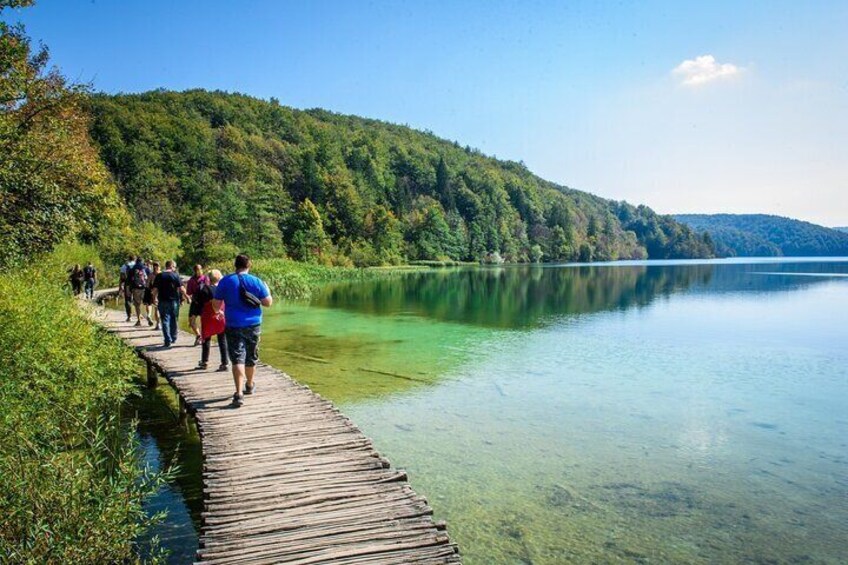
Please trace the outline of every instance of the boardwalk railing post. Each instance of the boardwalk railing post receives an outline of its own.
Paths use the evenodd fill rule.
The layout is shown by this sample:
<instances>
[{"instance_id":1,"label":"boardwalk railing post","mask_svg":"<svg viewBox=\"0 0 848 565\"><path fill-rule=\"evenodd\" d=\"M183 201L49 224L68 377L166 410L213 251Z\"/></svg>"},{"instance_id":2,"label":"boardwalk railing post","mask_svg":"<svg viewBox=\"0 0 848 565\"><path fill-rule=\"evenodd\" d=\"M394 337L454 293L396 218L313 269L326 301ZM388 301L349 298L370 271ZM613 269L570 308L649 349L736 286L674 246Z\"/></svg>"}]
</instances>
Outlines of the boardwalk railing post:
<instances>
[{"instance_id":1,"label":"boardwalk railing post","mask_svg":"<svg viewBox=\"0 0 848 565\"><path fill-rule=\"evenodd\" d=\"M147 386L152 389L156 387L158 383L158 377L156 369L153 364L153 363L148 360L147 363Z\"/></svg>"},{"instance_id":2,"label":"boardwalk railing post","mask_svg":"<svg viewBox=\"0 0 848 565\"><path fill-rule=\"evenodd\" d=\"M179 420L180 424L184 426L187 422L187 406L185 401L182 396L178 396L179 400Z\"/></svg>"}]
</instances>

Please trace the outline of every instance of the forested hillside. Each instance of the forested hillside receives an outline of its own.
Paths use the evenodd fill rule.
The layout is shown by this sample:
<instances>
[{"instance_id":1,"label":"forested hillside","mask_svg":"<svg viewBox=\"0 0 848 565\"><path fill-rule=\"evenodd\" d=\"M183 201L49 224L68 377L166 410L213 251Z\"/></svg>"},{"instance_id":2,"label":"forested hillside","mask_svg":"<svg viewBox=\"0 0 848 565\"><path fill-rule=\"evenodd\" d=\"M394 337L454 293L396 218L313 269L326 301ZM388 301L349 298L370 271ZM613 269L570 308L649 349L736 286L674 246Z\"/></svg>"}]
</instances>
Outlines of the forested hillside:
<instances>
[{"instance_id":1,"label":"forested hillside","mask_svg":"<svg viewBox=\"0 0 848 565\"><path fill-rule=\"evenodd\" d=\"M180 237L185 258L211 260L229 258L238 248L263 257L287 255L302 260L365 265L398 263L409 260L584 261L635 258L709 257L714 253L712 242L666 216L659 216L647 207L609 201L550 183L530 173L522 164L488 158L479 152L406 127L318 110L300 111L242 95L196 90L179 93L158 91L135 95L95 96L88 103L93 118L90 131L129 208L137 222L151 222Z\"/></svg>"},{"instance_id":2,"label":"forested hillside","mask_svg":"<svg viewBox=\"0 0 848 565\"><path fill-rule=\"evenodd\" d=\"M729 214L702 215L697 214L674 215L677 220L690 226L699 233L708 233L714 241L718 256L848 256L848 234L811 223L777 216L758 214L733 215Z\"/></svg>"}]
</instances>

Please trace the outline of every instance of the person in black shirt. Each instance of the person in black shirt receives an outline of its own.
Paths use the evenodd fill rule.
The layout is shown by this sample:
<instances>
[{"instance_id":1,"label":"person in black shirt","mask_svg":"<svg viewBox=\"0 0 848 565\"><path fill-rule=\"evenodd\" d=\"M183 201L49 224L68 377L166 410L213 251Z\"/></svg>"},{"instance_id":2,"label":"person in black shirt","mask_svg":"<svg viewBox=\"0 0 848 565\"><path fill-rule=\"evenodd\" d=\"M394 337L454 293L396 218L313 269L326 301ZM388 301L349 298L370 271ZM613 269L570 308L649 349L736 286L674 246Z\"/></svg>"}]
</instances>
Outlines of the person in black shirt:
<instances>
[{"instance_id":1,"label":"person in black shirt","mask_svg":"<svg viewBox=\"0 0 848 565\"><path fill-rule=\"evenodd\" d=\"M79 264L75 264L69 272L69 280L71 284L74 296L81 294L83 283L84 277L83 270Z\"/></svg>"},{"instance_id":2,"label":"person in black shirt","mask_svg":"<svg viewBox=\"0 0 848 565\"><path fill-rule=\"evenodd\" d=\"M159 262L153 261L151 264L151 272L149 282L144 295L143 302L154 319L155 321L155 326L154 330L160 330L160 320L158 310L153 295L153 290L156 286L157 278L161 271Z\"/></svg>"},{"instance_id":3,"label":"person in black shirt","mask_svg":"<svg viewBox=\"0 0 848 565\"><path fill-rule=\"evenodd\" d=\"M93 294L97 281L97 271L90 260L87 265L83 270L84 280L84 289L86 298L91 299L93 298Z\"/></svg>"},{"instance_id":4,"label":"person in black shirt","mask_svg":"<svg viewBox=\"0 0 848 565\"><path fill-rule=\"evenodd\" d=\"M174 269L174 261L168 260L165 264L165 271L158 275L153 290L153 297L158 303L158 308L164 340L164 347L170 347L177 339L178 332L177 325L181 300L187 299L181 279Z\"/></svg>"}]
</instances>

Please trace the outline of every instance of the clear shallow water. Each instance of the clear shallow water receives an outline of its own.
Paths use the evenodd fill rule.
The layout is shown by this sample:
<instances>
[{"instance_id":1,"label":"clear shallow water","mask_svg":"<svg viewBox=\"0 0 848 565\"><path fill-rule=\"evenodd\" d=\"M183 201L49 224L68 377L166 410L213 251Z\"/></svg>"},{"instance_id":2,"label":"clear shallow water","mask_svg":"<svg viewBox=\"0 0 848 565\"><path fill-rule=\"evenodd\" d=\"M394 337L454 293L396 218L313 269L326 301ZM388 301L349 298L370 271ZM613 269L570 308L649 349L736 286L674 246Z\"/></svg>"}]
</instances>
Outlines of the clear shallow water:
<instances>
[{"instance_id":1,"label":"clear shallow water","mask_svg":"<svg viewBox=\"0 0 848 565\"><path fill-rule=\"evenodd\" d=\"M680 263L450 270L325 289L309 305L282 304L268 313L263 334L262 360L280 367L340 405L395 465L409 470L413 486L428 497L463 552L465 563L561 563L569 561L786 562L848 562L848 293L848 261L773 261Z\"/></svg>"},{"instance_id":2,"label":"clear shallow water","mask_svg":"<svg viewBox=\"0 0 848 565\"><path fill-rule=\"evenodd\" d=\"M166 562L174 564L190 563L194 561L198 543L198 532L202 508L202 457L200 441L195 424L190 417L181 422L178 413L178 400L175 393L165 380L160 378L160 386L154 390L142 389L140 396L130 398L125 412L127 417L138 420L138 430L139 448L144 462L157 472L177 464L175 480L163 486L158 493L145 503L145 511L150 515L162 512L166 513L162 521L151 531L145 533L140 541L146 546L152 536L157 536L160 547L168 551Z\"/></svg>"}]
</instances>

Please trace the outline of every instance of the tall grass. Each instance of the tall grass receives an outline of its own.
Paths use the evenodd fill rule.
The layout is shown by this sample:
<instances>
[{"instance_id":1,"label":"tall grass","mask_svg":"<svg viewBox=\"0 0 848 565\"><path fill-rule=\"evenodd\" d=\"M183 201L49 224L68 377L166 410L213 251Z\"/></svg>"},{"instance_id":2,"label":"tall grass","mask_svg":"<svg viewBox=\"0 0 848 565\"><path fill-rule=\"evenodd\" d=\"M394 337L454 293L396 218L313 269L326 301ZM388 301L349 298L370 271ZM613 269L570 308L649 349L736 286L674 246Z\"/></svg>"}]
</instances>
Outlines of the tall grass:
<instances>
[{"instance_id":1,"label":"tall grass","mask_svg":"<svg viewBox=\"0 0 848 565\"><path fill-rule=\"evenodd\" d=\"M272 294L279 298L293 300L308 299L314 290L323 285L332 283L369 280L394 276L411 271L423 269L422 267L362 268L330 266L298 262L288 259L258 259L253 262L251 272L264 280L270 287ZM218 266L224 273L232 271L232 265Z\"/></svg>"},{"instance_id":2,"label":"tall grass","mask_svg":"<svg viewBox=\"0 0 848 565\"><path fill-rule=\"evenodd\" d=\"M139 366L132 351L88 319L63 287L66 266L91 253L89 248L69 246L24 268L0 274L0 437L0 561L15 563L98 563L137 562L140 552L134 541L152 522L142 509L143 500L157 489L163 477L150 473L140 462L133 427L120 420L121 403L132 393Z\"/></svg>"}]
</instances>

